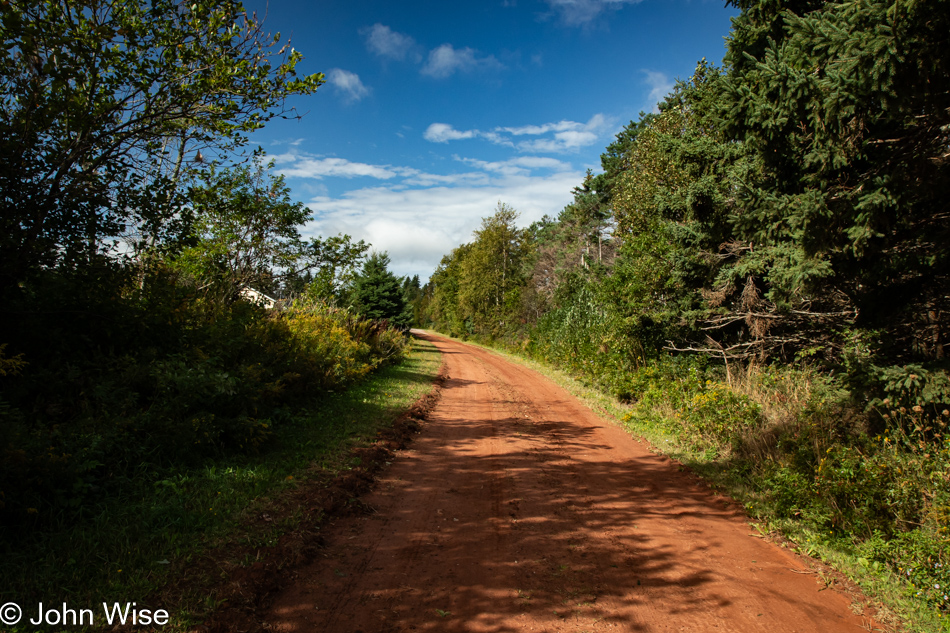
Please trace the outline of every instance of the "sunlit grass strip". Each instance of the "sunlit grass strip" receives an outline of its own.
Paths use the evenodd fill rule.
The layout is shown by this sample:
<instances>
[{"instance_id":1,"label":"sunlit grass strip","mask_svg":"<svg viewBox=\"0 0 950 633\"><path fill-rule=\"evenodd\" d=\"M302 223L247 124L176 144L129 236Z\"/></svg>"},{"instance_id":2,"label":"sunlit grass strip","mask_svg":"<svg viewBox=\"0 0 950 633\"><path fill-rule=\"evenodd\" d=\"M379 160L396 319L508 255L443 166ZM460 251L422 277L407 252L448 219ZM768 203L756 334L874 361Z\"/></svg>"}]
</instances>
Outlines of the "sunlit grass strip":
<instances>
[{"instance_id":1,"label":"sunlit grass strip","mask_svg":"<svg viewBox=\"0 0 950 633\"><path fill-rule=\"evenodd\" d=\"M653 450L679 461L706 480L713 488L726 494L750 509L754 506L758 530L766 534L776 532L793 542L800 553L820 559L847 576L864 590L866 595L877 602L877 619L895 630L905 629L924 633L950 633L950 619L942 617L909 598L893 573L883 566L871 567L849 541L826 534L820 534L794 521L775 518L751 485L745 473L723 465L716 450L701 451L690 446L677 431L683 427L674 417L677 412L671 407L661 404L654 406L625 404L554 367L504 350L468 340L464 343L475 345L532 369L545 376L576 397L606 421L620 425L633 435L647 441ZM820 572L815 578L822 579Z\"/></svg>"},{"instance_id":2,"label":"sunlit grass strip","mask_svg":"<svg viewBox=\"0 0 950 633\"><path fill-rule=\"evenodd\" d=\"M102 602L140 602L178 580L182 571L220 545L236 542L254 547L272 545L299 522L299 514L275 516L273 522L254 527L246 521L287 491L310 478L344 470L347 450L371 439L432 388L442 357L431 343L416 340L408 358L399 365L386 367L346 391L321 398L311 407L287 413L267 448L258 455L219 459L200 467L163 473L159 478L147 471L125 489L124 497L83 509L80 520L62 521L54 530L14 542L6 538L0 556L0 603L15 602L23 606L24 614L35 614L36 604L59 605L66 601L73 608L95 608L99 625ZM173 619L167 630L183 629L201 619L214 605L197 581L184 585L180 605L165 605ZM36 630L21 624L11 631Z\"/></svg>"}]
</instances>

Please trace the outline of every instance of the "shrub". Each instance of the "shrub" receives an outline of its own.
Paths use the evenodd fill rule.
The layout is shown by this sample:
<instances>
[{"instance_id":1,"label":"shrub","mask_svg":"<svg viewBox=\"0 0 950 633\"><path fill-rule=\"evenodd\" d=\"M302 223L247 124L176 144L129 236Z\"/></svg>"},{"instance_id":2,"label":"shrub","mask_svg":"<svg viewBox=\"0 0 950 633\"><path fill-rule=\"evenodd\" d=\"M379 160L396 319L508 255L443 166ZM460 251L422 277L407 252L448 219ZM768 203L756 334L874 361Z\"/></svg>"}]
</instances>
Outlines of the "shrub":
<instances>
[{"instance_id":1,"label":"shrub","mask_svg":"<svg viewBox=\"0 0 950 633\"><path fill-rule=\"evenodd\" d=\"M114 494L130 477L154 476L171 465L194 464L215 456L258 451L294 407L304 406L328 391L342 389L384 364L398 361L408 349L408 337L384 325L365 321L348 312L313 303L271 314L244 301L226 305L197 298L160 269L139 280L121 270L106 269L102 284L83 289L75 285L79 280L50 273L40 286L29 288L10 311L32 310L38 317L8 324L9 347L0 347L0 420L7 433L0 440L0 524L32 524L103 495ZM80 318L63 320L63 311L76 311Z\"/></svg>"}]
</instances>

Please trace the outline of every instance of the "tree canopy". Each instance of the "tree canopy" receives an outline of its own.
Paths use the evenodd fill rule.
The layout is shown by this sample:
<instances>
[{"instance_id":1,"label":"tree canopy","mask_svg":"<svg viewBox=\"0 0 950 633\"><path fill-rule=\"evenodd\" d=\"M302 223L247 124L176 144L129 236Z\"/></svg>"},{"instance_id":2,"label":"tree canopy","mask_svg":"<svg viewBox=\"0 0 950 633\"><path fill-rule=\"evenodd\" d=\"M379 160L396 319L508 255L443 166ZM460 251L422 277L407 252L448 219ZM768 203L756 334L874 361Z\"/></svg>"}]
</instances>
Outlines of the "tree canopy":
<instances>
[{"instance_id":1,"label":"tree canopy","mask_svg":"<svg viewBox=\"0 0 950 633\"><path fill-rule=\"evenodd\" d=\"M324 81L321 73L297 78L296 67L303 55L264 32L260 22L235 0L124 0L120 2L39 0L0 3L0 195L0 290L12 288L34 270L92 254L103 247L102 240L133 232L148 244L164 238L182 206L177 185L184 166L199 156L231 151L245 143L248 133L284 111L284 99L291 94L310 94Z\"/></svg>"},{"instance_id":2,"label":"tree canopy","mask_svg":"<svg viewBox=\"0 0 950 633\"><path fill-rule=\"evenodd\" d=\"M589 335L604 341L627 340L620 347L655 353L665 350L698 351L716 357L768 360L817 355L831 364L846 362L856 339L871 340L881 362L942 360L950 311L950 251L944 247L950 228L945 202L950 192L950 73L945 34L950 31L950 13L937 1L896 3L887 0L734 2L741 10L728 39L728 52L722 69L701 60L691 78L678 84L653 113L629 124L602 155L603 174L589 173L557 220L545 219L522 237L523 269L503 276L489 267L481 234L466 250L455 251L436 272L435 317L497 335L582 310L597 314L609 331ZM500 332L477 316L504 295L519 305L507 312Z\"/></svg>"}]
</instances>

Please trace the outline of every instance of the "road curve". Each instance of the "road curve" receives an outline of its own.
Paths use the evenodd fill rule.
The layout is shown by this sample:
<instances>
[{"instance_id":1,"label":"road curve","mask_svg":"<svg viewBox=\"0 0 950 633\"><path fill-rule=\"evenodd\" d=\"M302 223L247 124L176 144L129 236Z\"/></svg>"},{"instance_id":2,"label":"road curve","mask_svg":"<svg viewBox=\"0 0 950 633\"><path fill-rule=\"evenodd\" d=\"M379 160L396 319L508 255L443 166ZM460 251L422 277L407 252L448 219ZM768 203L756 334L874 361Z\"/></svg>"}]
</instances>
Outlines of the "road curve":
<instances>
[{"instance_id":1,"label":"road curve","mask_svg":"<svg viewBox=\"0 0 950 633\"><path fill-rule=\"evenodd\" d=\"M343 518L326 528L327 547L322 558L299 571L292 585L277 597L265 619L270 629L283 632L363 633L390 632L628 631L855 632L873 624L851 612L849 597L823 587L802 561L784 549L753 536L744 515L664 457L658 456L617 427L605 423L572 396L539 374L479 348L422 332L442 353L448 376L440 400L414 443L383 471L375 491L363 499L371 510L365 514Z\"/></svg>"}]
</instances>

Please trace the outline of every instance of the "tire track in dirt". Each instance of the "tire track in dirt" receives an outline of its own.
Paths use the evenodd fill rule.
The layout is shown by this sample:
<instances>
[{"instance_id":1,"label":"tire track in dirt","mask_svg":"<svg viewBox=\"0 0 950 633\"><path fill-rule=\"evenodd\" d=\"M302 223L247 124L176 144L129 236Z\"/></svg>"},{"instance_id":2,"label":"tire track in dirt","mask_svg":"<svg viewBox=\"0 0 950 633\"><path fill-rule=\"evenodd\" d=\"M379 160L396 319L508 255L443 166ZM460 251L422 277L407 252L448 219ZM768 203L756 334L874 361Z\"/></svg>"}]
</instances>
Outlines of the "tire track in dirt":
<instances>
[{"instance_id":1,"label":"tire track in dirt","mask_svg":"<svg viewBox=\"0 0 950 633\"><path fill-rule=\"evenodd\" d=\"M364 499L374 512L343 518L325 529L327 548L314 564L299 570L294 584L277 597L265 619L272 630L339 633L411 631L505 632L512 631L858 631L869 623L849 610L850 598L818 584L800 559L772 544L751 536L744 514L664 457L655 455L620 429L603 422L566 392L530 370L482 349L424 334L442 350L447 373L440 400L414 444L382 472L376 489Z\"/></svg>"}]
</instances>

